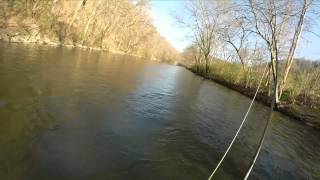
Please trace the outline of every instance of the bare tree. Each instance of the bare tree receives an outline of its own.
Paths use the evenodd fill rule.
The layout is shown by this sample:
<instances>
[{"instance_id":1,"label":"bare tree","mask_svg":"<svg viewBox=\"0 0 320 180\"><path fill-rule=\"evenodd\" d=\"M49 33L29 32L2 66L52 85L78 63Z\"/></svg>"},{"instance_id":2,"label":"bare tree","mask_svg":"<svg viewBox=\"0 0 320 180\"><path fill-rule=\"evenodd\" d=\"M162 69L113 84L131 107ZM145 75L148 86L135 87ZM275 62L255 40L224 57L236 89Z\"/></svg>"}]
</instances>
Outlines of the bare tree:
<instances>
[{"instance_id":1,"label":"bare tree","mask_svg":"<svg viewBox=\"0 0 320 180\"><path fill-rule=\"evenodd\" d=\"M276 104L280 103L280 99L293 61L295 51L302 32L305 17L308 10L312 4L312 0L303 0L302 5L299 4L300 1L271 0L269 1L249 0L249 8L252 14L251 19L247 18L253 25L252 31L262 39L267 45L270 55L271 66L274 88L274 92L276 100ZM282 79L279 68L280 60L286 59L286 63L284 71ZM290 34L293 37L290 39ZM289 46L289 49L285 48Z\"/></svg>"},{"instance_id":2,"label":"bare tree","mask_svg":"<svg viewBox=\"0 0 320 180\"><path fill-rule=\"evenodd\" d=\"M182 17L178 18L178 21L192 30L194 34L194 44L198 46L200 53L204 60L205 66L205 72L208 73L209 71L209 63L212 56L211 55L214 47L215 41L216 36L215 36L217 25L217 17L211 14L214 12L214 4L210 3L205 2L207 1L195 0L197 1L190 1L187 7L186 8L188 12L191 16L193 21L189 21L181 18Z\"/></svg>"},{"instance_id":3,"label":"bare tree","mask_svg":"<svg viewBox=\"0 0 320 180\"><path fill-rule=\"evenodd\" d=\"M286 83L290 69L291 69L292 63L294 59L294 55L302 32L306 14L308 10L311 7L313 0L303 0L303 4L300 11L298 12L299 16L299 18L296 26L294 30L294 34L292 39L288 55L287 55L285 68L282 80L280 84L279 85L279 95L281 98L282 93Z\"/></svg>"},{"instance_id":4,"label":"bare tree","mask_svg":"<svg viewBox=\"0 0 320 180\"><path fill-rule=\"evenodd\" d=\"M72 18L68 26L67 31L68 33L75 20L78 15L79 10L83 7L85 7L86 1L88 0L80 0L78 3L78 4L75 10L74 10Z\"/></svg>"}]
</instances>

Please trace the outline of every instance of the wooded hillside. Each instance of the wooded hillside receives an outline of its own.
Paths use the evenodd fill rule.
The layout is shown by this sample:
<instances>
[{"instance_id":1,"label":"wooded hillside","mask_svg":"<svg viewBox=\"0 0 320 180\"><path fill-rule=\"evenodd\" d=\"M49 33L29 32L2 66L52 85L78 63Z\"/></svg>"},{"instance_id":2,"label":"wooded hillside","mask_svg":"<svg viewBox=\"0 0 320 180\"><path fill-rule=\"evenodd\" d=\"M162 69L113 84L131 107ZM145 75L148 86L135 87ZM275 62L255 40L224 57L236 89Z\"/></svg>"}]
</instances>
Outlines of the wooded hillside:
<instances>
[{"instance_id":1,"label":"wooded hillside","mask_svg":"<svg viewBox=\"0 0 320 180\"><path fill-rule=\"evenodd\" d=\"M129 54L154 59L166 61L170 61L178 57L178 52L157 32L155 27L152 25L152 21L147 12L149 7L148 2L144 0L135 1L125 0L2 0L0 3L0 39L13 42L33 42L47 44L60 44L86 47L101 48L112 52Z\"/></svg>"}]
</instances>

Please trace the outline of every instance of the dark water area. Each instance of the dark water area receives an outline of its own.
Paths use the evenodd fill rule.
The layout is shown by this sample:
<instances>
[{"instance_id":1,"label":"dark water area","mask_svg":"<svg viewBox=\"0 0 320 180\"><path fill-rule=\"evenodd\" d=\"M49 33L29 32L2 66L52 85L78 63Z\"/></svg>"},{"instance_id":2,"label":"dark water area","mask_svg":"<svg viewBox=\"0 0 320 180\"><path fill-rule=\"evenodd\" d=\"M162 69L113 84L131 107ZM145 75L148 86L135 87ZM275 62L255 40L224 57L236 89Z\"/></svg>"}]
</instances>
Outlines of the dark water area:
<instances>
[{"instance_id":1,"label":"dark water area","mask_svg":"<svg viewBox=\"0 0 320 180\"><path fill-rule=\"evenodd\" d=\"M142 60L128 56L114 55L103 52L68 48L0 43L0 179L16 180L77 179L137 179L141 180L158 179L207 179L226 149L241 121L251 100L243 95L197 76L181 67ZM320 179L320 132L279 113L275 113L271 128L268 134L263 149L249 179ZM269 108L256 102L243 129L217 175L216 179L242 179L252 158L264 125L269 115Z\"/></svg>"}]
</instances>

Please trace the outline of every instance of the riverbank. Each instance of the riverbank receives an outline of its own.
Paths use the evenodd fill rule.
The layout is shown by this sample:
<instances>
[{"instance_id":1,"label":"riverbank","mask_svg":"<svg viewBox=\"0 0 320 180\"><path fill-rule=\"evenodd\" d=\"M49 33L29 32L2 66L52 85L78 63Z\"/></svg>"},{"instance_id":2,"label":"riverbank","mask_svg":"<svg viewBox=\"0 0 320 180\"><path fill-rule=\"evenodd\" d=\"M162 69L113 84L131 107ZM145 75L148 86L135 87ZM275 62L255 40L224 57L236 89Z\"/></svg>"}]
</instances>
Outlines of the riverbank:
<instances>
[{"instance_id":1,"label":"riverbank","mask_svg":"<svg viewBox=\"0 0 320 180\"><path fill-rule=\"evenodd\" d=\"M80 44L74 44L66 43L62 44L57 40L52 39L45 36L37 35L37 33L33 33L33 35L27 34L20 29L19 30L15 30L10 32L6 31L0 29L0 42L5 43L15 43L30 44L34 44L46 46L59 47L59 46L83 49L100 51L104 51L109 52L115 54L124 55L128 55L140 58L144 58L142 56L132 53L127 53L120 51L113 50L100 48L101 47L93 47ZM154 58L151 60L158 61L160 60ZM16 32L19 31L21 32Z\"/></svg>"},{"instance_id":2,"label":"riverbank","mask_svg":"<svg viewBox=\"0 0 320 180\"><path fill-rule=\"evenodd\" d=\"M41 46L61 47L73 48L77 48L87 50L99 51L103 51L114 54L121 55L127 55L138 58L142 58L145 59L145 57L132 53L124 53L126 52L112 50L104 49L98 47L94 47L86 46L79 44L62 44L58 42L52 41L50 39L46 38L41 38L31 39L25 36L18 36L12 39L6 38L2 38L5 37L1 35L1 30L0 33L0 43L10 43L27 44L25 45L31 44L35 44ZM155 58L148 58L149 60L157 62L163 62L159 59Z\"/></svg>"},{"instance_id":3,"label":"riverbank","mask_svg":"<svg viewBox=\"0 0 320 180\"><path fill-rule=\"evenodd\" d=\"M306 107L299 105L295 105L287 103L281 103L278 108L277 111L278 111L295 119L301 122L318 130L320 130L320 112L316 110ZM231 83L211 74L203 74L199 73L194 69L182 64L177 65L183 67L197 75L209 80L216 82L222 85L238 92L248 97L253 98L254 95L256 90L255 88L246 88L242 86L232 83ZM257 95L255 100L267 106L270 106L271 100L271 99L266 92L260 91Z\"/></svg>"}]
</instances>

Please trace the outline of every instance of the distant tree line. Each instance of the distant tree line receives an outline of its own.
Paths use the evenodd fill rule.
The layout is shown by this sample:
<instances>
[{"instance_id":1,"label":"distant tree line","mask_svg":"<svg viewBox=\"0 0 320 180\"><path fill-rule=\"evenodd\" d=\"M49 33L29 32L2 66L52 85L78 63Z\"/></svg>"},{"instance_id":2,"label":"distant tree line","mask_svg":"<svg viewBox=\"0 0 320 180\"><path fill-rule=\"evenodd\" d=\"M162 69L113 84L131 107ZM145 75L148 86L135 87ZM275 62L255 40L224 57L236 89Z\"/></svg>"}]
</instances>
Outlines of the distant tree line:
<instances>
[{"instance_id":1,"label":"distant tree line","mask_svg":"<svg viewBox=\"0 0 320 180\"><path fill-rule=\"evenodd\" d=\"M42 38L47 38L52 41L77 46L95 47L108 50L114 52L118 52L167 61L176 59L178 55L177 51L157 32L156 28L152 25L152 21L147 13L150 3L146 0L129 1L131 0L4 0L0 2L2 11L0 25L1 30L11 26L15 26L36 33L31 33L30 36L36 34Z\"/></svg>"}]
</instances>

